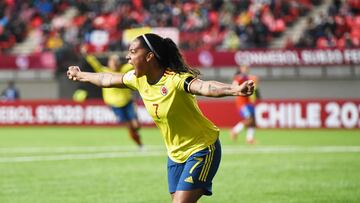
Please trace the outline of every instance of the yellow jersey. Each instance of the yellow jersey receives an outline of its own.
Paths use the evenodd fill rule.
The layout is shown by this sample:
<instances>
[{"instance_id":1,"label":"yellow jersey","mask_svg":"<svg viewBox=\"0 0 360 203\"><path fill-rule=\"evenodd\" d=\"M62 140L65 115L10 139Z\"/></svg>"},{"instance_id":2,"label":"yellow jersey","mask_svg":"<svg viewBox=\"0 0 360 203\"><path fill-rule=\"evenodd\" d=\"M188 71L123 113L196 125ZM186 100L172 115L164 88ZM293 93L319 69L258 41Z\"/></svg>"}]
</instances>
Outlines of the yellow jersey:
<instances>
[{"instance_id":1,"label":"yellow jersey","mask_svg":"<svg viewBox=\"0 0 360 203\"><path fill-rule=\"evenodd\" d=\"M129 103L132 99L132 97L131 90L126 88L102 88L102 93L105 104L115 107L123 107ZM89 64L94 70L96 72L114 72L109 68L105 66L104 66L97 60L95 56L89 55L90 56L86 56L86 60ZM122 65L120 69L117 73L125 73L133 69L132 65L128 64L124 64L126 65Z\"/></svg>"},{"instance_id":2,"label":"yellow jersey","mask_svg":"<svg viewBox=\"0 0 360 203\"><path fill-rule=\"evenodd\" d=\"M170 159L175 162L182 163L186 161L189 156L207 147L212 144L218 139L219 133L219 129L203 115L197 104L195 96L185 91L184 86L184 81L192 75L187 73L181 74L167 71L157 83L153 85L148 84L146 76L138 78L135 75L133 70L125 74L123 78L124 84L131 89L138 90L144 102L145 107L160 130L165 142Z\"/></svg>"}]
</instances>

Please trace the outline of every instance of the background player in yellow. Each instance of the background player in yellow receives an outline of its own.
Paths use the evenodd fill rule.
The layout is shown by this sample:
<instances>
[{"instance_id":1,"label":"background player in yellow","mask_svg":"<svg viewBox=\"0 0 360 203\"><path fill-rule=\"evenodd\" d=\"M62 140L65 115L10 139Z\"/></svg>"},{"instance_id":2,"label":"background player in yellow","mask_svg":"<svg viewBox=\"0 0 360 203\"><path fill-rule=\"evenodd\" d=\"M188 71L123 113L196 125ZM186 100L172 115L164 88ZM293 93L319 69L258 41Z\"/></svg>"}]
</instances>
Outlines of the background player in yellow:
<instances>
[{"instance_id":1,"label":"background player in yellow","mask_svg":"<svg viewBox=\"0 0 360 203\"><path fill-rule=\"evenodd\" d=\"M130 89L112 88L102 88L102 94L105 105L106 104L111 108L115 115L119 123L124 123L128 127L129 133L131 137L140 148L143 149L143 145L139 133L140 126L135 109L135 105L133 99L132 93ZM120 65L120 60L118 55L113 54L108 57L107 67L102 65L94 55L88 55L85 57L88 64L93 68L95 72L118 73L125 73L128 71L133 69L132 65L128 64Z\"/></svg>"},{"instance_id":2,"label":"background player in yellow","mask_svg":"<svg viewBox=\"0 0 360 203\"><path fill-rule=\"evenodd\" d=\"M67 74L69 79L87 82L103 87L110 87L129 88L138 90L144 102L146 108L162 133L168 152L168 184L173 203L194 203L204 195L212 195L212 180L216 173L221 159L221 147L219 139L219 129L201 113L196 101L195 95L200 95L212 97L231 96L250 96L254 90L254 81L246 81L240 85L225 84L215 81L204 81L198 78L199 71L191 68L186 64L178 48L170 38L163 38L155 34L146 34L137 37L130 45L127 60L135 69L124 74L106 73L97 73L81 72L79 66L70 66Z\"/></svg>"}]
</instances>

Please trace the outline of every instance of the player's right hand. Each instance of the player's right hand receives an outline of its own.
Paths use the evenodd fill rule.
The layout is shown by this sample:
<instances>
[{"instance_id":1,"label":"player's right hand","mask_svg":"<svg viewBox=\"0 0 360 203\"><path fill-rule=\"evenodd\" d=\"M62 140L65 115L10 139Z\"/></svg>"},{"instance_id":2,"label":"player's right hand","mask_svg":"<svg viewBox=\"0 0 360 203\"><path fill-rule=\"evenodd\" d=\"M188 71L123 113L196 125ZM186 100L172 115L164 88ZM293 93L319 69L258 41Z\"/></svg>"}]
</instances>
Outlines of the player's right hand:
<instances>
[{"instance_id":1,"label":"player's right hand","mask_svg":"<svg viewBox=\"0 0 360 203\"><path fill-rule=\"evenodd\" d=\"M255 84L253 80L248 80L239 85L240 89L240 93L242 93L239 95L244 96L251 96L253 93L255 88Z\"/></svg>"},{"instance_id":2,"label":"player's right hand","mask_svg":"<svg viewBox=\"0 0 360 203\"><path fill-rule=\"evenodd\" d=\"M69 66L68 69L67 73L68 79L76 81L74 80L78 80L77 75L80 71L81 72L80 68L77 66Z\"/></svg>"}]
</instances>

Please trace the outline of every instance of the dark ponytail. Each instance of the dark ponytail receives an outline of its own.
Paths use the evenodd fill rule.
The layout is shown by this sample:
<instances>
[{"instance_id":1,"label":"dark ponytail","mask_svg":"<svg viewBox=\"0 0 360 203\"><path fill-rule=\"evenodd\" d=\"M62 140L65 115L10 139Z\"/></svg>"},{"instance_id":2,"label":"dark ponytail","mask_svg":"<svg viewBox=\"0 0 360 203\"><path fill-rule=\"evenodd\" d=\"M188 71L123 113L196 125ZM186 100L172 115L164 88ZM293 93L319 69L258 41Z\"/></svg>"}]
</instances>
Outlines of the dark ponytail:
<instances>
[{"instance_id":1,"label":"dark ponytail","mask_svg":"<svg viewBox=\"0 0 360 203\"><path fill-rule=\"evenodd\" d=\"M158 35L151 33L149 33L138 37L143 46L153 52L161 67L164 68L168 68L177 73L192 73L195 77L199 75L200 71L196 69L191 68L185 61L176 44L169 38L163 38Z\"/></svg>"}]
</instances>

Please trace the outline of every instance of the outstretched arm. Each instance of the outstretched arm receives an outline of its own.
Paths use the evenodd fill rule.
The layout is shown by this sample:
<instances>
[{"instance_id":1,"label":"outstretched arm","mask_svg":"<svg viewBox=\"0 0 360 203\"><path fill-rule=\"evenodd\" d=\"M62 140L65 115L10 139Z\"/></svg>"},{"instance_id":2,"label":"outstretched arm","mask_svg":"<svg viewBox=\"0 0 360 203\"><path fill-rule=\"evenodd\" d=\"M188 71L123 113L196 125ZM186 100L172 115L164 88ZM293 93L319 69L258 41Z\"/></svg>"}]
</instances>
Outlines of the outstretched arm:
<instances>
[{"instance_id":1,"label":"outstretched arm","mask_svg":"<svg viewBox=\"0 0 360 203\"><path fill-rule=\"evenodd\" d=\"M249 96L253 94L254 90L254 82L251 80L246 81L243 83L239 85L233 84L227 84L216 81L203 81L199 79L195 79L190 83L189 90L193 94L211 97L235 96Z\"/></svg>"},{"instance_id":2,"label":"outstretched arm","mask_svg":"<svg viewBox=\"0 0 360 203\"><path fill-rule=\"evenodd\" d=\"M115 87L126 88L126 87L123 82L123 75L125 74L119 73L103 73L105 72L100 73L82 72L78 66L70 66L68 69L67 74L68 78L75 81L88 82L101 87Z\"/></svg>"}]
</instances>

